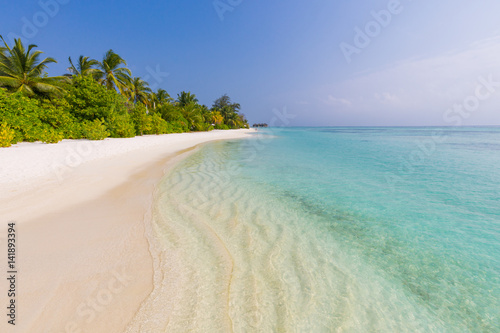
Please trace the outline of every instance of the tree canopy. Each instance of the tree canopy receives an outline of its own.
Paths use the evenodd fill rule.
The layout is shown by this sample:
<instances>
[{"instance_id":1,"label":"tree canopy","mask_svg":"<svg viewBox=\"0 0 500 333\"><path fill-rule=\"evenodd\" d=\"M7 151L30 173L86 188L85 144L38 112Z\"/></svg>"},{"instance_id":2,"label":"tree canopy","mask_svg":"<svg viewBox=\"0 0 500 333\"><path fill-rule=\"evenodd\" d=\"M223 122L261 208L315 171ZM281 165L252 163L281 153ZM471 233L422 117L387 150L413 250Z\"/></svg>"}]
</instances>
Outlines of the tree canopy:
<instances>
[{"instance_id":1,"label":"tree canopy","mask_svg":"<svg viewBox=\"0 0 500 333\"><path fill-rule=\"evenodd\" d=\"M28 96L41 95L48 97L61 96L64 90L62 86L66 79L64 76L50 77L47 76L45 70L50 63L57 63L55 59L48 57L41 60L42 51L35 50L38 45L30 44L26 49L20 39L14 39L14 47L10 48L1 35L0 36L5 46L0 49L0 86L12 91L20 92Z\"/></svg>"},{"instance_id":2,"label":"tree canopy","mask_svg":"<svg viewBox=\"0 0 500 333\"><path fill-rule=\"evenodd\" d=\"M7 146L20 141L33 141L56 142L64 138L76 139L83 138L96 140L108 137L128 137L136 135L237 128L248 127L245 116L239 112L241 107L239 103L233 103L227 93L216 99L211 108L201 104L194 93L187 91L179 92L175 101L166 90L160 88L154 93L146 80L132 75L125 60L111 49L104 54L102 61L98 61L87 56L80 55L76 61L69 57L68 73L60 76L49 77L46 71L49 65L57 61L50 57L43 58L36 45L24 46L20 39L16 39L11 48L0 35L3 43L0 47L0 146Z\"/></svg>"}]
</instances>

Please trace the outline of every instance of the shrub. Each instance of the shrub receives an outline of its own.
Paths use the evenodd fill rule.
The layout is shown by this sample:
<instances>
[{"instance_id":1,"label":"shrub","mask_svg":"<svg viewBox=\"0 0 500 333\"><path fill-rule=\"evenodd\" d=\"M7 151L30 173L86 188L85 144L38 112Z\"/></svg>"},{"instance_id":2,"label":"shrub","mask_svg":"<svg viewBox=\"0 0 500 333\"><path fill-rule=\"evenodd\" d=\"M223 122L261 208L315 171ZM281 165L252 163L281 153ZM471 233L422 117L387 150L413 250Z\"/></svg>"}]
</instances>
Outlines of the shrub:
<instances>
[{"instance_id":1,"label":"shrub","mask_svg":"<svg viewBox=\"0 0 500 333\"><path fill-rule=\"evenodd\" d=\"M78 119L92 121L96 119L103 119L107 120L113 113L120 114L124 114L126 111L125 101L123 97L112 90L107 89L90 77L77 76L73 80L73 86L71 86L64 98L68 104L71 113Z\"/></svg>"},{"instance_id":2,"label":"shrub","mask_svg":"<svg viewBox=\"0 0 500 333\"><path fill-rule=\"evenodd\" d=\"M13 142L15 135L15 131L9 127L9 125L5 122L0 125L0 147L10 147Z\"/></svg>"},{"instance_id":3,"label":"shrub","mask_svg":"<svg viewBox=\"0 0 500 333\"><path fill-rule=\"evenodd\" d=\"M37 136L40 141L47 143L56 143L64 139L64 135L63 133L48 126L46 126L38 132Z\"/></svg>"},{"instance_id":4,"label":"shrub","mask_svg":"<svg viewBox=\"0 0 500 333\"><path fill-rule=\"evenodd\" d=\"M231 128L228 125L224 124L216 124L215 127L215 129L223 130L227 130Z\"/></svg>"},{"instance_id":5,"label":"shrub","mask_svg":"<svg viewBox=\"0 0 500 333\"><path fill-rule=\"evenodd\" d=\"M144 105L140 104L139 104L137 105L136 105L132 112L132 119L134 123L136 132L139 135L148 134L151 130L152 126L151 122L151 118L152 117L148 116L147 111Z\"/></svg>"},{"instance_id":6,"label":"shrub","mask_svg":"<svg viewBox=\"0 0 500 333\"><path fill-rule=\"evenodd\" d=\"M148 134L162 134L173 133L173 126L163 119L161 117L158 113L154 113L148 116L151 118L151 128Z\"/></svg>"},{"instance_id":7,"label":"shrub","mask_svg":"<svg viewBox=\"0 0 500 333\"><path fill-rule=\"evenodd\" d=\"M133 120L128 113L120 114L113 113L108 119L107 124L111 137L119 138L122 137L133 137L136 135L136 131Z\"/></svg>"},{"instance_id":8,"label":"shrub","mask_svg":"<svg viewBox=\"0 0 500 333\"><path fill-rule=\"evenodd\" d=\"M89 121L87 120L83 122L82 127L82 136L85 138L92 140L101 140L107 138L110 134L107 129L106 125L104 124L104 120L95 119L94 121Z\"/></svg>"},{"instance_id":9,"label":"shrub","mask_svg":"<svg viewBox=\"0 0 500 333\"><path fill-rule=\"evenodd\" d=\"M81 139L81 127L77 119L73 116L69 110L69 104L64 100L57 100L47 101L45 100L40 102L42 110L39 116L40 120L44 123L49 125L63 134L64 138L73 139Z\"/></svg>"},{"instance_id":10,"label":"shrub","mask_svg":"<svg viewBox=\"0 0 500 333\"><path fill-rule=\"evenodd\" d=\"M177 121L171 121L170 124L172 128L172 133L179 133L188 132L189 130L188 125L187 127L187 122Z\"/></svg>"},{"instance_id":11,"label":"shrub","mask_svg":"<svg viewBox=\"0 0 500 333\"><path fill-rule=\"evenodd\" d=\"M213 126L211 124L203 123L195 123L194 126L194 130L197 131L209 131L213 130Z\"/></svg>"},{"instance_id":12,"label":"shrub","mask_svg":"<svg viewBox=\"0 0 500 333\"><path fill-rule=\"evenodd\" d=\"M39 102L35 99L31 99L19 93L8 94L4 89L0 89L0 123L6 123L14 132L14 137L11 143L16 143L20 141L26 141L33 142L38 140L51 142L57 139L59 136L55 134L54 129L48 124L43 123L40 117L44 110L39 106Z\"/></svg>"}]
</instances>

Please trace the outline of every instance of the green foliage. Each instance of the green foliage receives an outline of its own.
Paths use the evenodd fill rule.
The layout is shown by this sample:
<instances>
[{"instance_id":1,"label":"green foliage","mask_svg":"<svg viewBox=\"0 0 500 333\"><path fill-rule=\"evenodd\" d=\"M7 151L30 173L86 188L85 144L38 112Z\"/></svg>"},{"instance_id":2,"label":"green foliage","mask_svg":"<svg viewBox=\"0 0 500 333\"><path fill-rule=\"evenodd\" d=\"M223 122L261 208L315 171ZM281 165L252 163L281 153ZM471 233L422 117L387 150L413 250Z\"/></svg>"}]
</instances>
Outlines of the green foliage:
<instances>
[{"instance_id":1,"label":"green foliage","mask_svg":"<svg viewBox=\"0 0 500 333\"><path fill-rule=\"evenodd\" d=\"M157 107L160 107L165 104L174 102L172 97L163 89L159 88L156 92L151 93L149 99L149 104L155 111Z\"/></svg>"},{"instance_id":2,"label":"green foliage","mask_svg":"<svg viewBox=\"0 0 500 333\"><path fill-rule=\"evenodd\" d=\"M105 86L109 90L115 91L116 88L122 95L127 87L132 80L131 78L132 74L130 70L125 67L121 67L127 65L126 61L120 56L110 49L106 53L102 61L97 63L98 70L95 74L95 76L101 84Z\"/></svg>"},{"instance_id":3,"label":"green foliage","mask_svg":"<svg viewBox=\"0 0 500 333\"><path fill-rule=\"evenodd\" d=\"M82 124L82 136L85 138L92 140L101 140L106 138L110 136L110 135L109 131L108 131L103 119L99 120L100 119L96 119L92 121L85 120Z\"/></svg>"},{"instance_id":4,"label":"green foliage","mask_svg":"<svg viewBox=\"0 0 500 333\"><path fill-rule=\"evenodd\" d=\"M44 100L40 101L40 105L43 111L40 113L39 117L42 122L49 125L63 134L64 138L73 139L77 139L81 138L81 127L78 121L69 110L69 106L65 99L61 99L59 100L54 100L50 101Z\"/></svg>"},{"instance_id":5,"label":"green foliage","mask_svg":"<svg viewBox=\"0 0 500 333\"><path fill-rule=\"evenodd\" d=\"M189 132L188 125L187 127L187 122L179 121L172 121L174 122L170 122L170 123L172 127L172 132L174 133L178 133Z\"/></svg>"},{"instance_id":6,"label":"green foliage","mask_svg":"<svg viewBox=\"0 0 500 333\"><path fill-rule=\"evenodd\" d=\"M76 63L69 58L70 68L64 77L48 77L45 70L48 64L56 62L53 58L41 59L42 52L36 50L37 45L29 45L26 49L20 40L15 40L15 44L12 48L4 42L4 46L0 46L0 147L6 147L21 141L41 141L49 143L57 142L63 139L78 139L85 138L96 140L112 137L132 137L136 135L175 133L193 131L209 131L213 129L224 129L248 127L248 123L243 114L239 114L240 104L232 102L226 94L214 101L212 109L198 103L196 96L190 92L180 92L175 102L165 90L159 89L153 93L147 82L138 77L133 77L124 59L111 50L107 52L101 62L81 55Z\"/></svg>"},{"instance_id":7,"label":"green foliage","mask_svg":"<svg viewBox=\"0 0 500 333\"><path fill-rule=\"evenodd\" d=\"M107 119L112 115L112 113L122 114L126 112L125 102L122 96L113 91L108 90L104 87L100 85L90 77L78 76L73 79L73 85L69 90L65 97L65 98L71 111L76 118L80 120L87 120L91 121L102 118Z\"/></svg>"},{"instance_id":8,"label":"green foliage","mask_svg":"<svg viewBox=\"0 0 500 333\"><path fill-rule=\"evenodd\" d=\"M239 114L240 107L241 107L239 103L232 103L230 98L226 94L215 100L212 108L212 112L218 112L222 116L224 120L223 122L230 128L234 129L238 128L247 127L248 129L248 123L243 114Z\"/></svg>"},{"instance_id":9,"label":"green foliage","mask_svg":"<svg viewBox=\"0 0 500 333\"><path fill-rule=\"evenodd\" d=\"M63 133L48 126L44 126L37 134L37 139L35 140L39 140L46 143L56 143L64 139L64 135Z\"/></svg>"},{"instance_id":10,"label":"green foliage","mask_svg":"<svg viewBox=\"0 0 500 333\"><path fill-rule=\"evenodd\" d=\"M224 124L216 124L215 127L215 129L222 130L226 130L230 129L228 125Z\"/></svg>"},{"instance_id":11,"label":"green foliage","mask_svg":"<svg viewBox=\"0 0 500 333\"><path fill-rule=\"evenodd\" d=\"M160 106L155 110L155 114L156 113L160 114L163 119L169 122L178 121L186 121L183 117L179 107L175 105L167 103Z\"/></svg>"},{"instance_id":12,"label":"green foliage","mask_svg":"<svg viewBox=\"0 0 500 333\"><path fill-rule=\"evenodd\" d=\"M192 103L197 104L198 102L198 98L197 100L196 95L189 92L182 91L181 93L177 95L177 104L181 107L183 107L187 105Z\"/></svg>"},{"instance_id":13,"label":"green foliage","mask_svg":"<svg viewBox=\"0 0 500 333\"><path fill-rule=\"evenodd\" d=\"M9 127L9 125L5 122L0 125L0 147L10 147L13 142L15 135L15 131Z\"/></svg>"},{"instance_id":14,"label":"green foliage","mask_svg":"<svg viewBox=\"0 0 500 333\"><path fill-rule=\"evenodd\" d=\"M98 75L99 71L99 70L94 67L100 63L96 60L88 58L90 57L85 57L81 54L80 56L76 65L76 67L70 56L69 58L70 68L69 66L68 71L73 73L69 75L81 76L85 76L90 75L94 76Z\"/></svg>"},{"instance_id":15,"label":"green foliage","mask_svg":"<svg viewBox=\"0 0 500 333\"><path fill-rule=\"evenodd\" d=\"M22 141L34 142L35 141L41 141L51 143L58 142L64 138L64 134L60 131L52 127L50 123L44 122L44 110L40 105L39 100L28 98L21 93L9 94L3 89L0 89L0 123L5 124L14 131L14 136L10 143L16 143Z\"/></svg>"},{"instance_id":16,"label":"green foliage","mask_svg":"<svg viewBox=\"0 0 500 333\"><path fill-rule=\"evenodd\" d=\"M151 130L152 129L151 118L152 117L148 116L147 111L144 105L140 104L138 104L134 109L132 112L132 119L135 125L135 129L137 134L141 135L148 134Z\"/></svg>"},{"instance_id":17,"label":"green foliage","mask_svg":"<svg viewBox=\"0 0 500 333\"><path fill-rule=\"evenodd\" d=\"M151 128L149 132L149 134L164 134L173 133L174 131L173 126L163 119L161 117L158 113L154 113L150 115L151 121Z\"/></svg>"},{"instance_id":18,"label":"green foliage","mask_svg":"<svg viewBox=\"0 0 500 333\"><path fill-rule=\"evenodd\" d=\"M153 91L149 88L149 84L145 81L138 77L134 77L130 82L128 82L124 90L124 95L131 101L135 104L137 103L141 103L145 105L148 105L150 101L148 99L149 94Z\"/></svg>"},{"instance_id":19,"label":"green foliage","mask_svg":"<svg viewBox=\"0 0 500 333\"><path fill-rule=\"evenodd\" d=\"M194 125L194 130L197 131L210 131L214 129L214 128L211 124L205 123L197 123L195 124Z\"/></svg>"},{"instance_id":20,"label":"green foliage","mask_svg":"<svg viewBox=\"0 0 500 333\"><path fill-rule=\"evenodd\" d=\"M20 92L28 96L34 96L36 95L50 97L60 97L64 91L61 87L62 82L68 79L62 76L56 77L48 77L45 72L48 64L57 62L52 58L40 59L43 52L34 50L38 47L32 43L26 48L20 39L14 39L14 47L10 47L0 34L0 38L4 42L4 47L0 47L0 87L4 87L14 92Z\"/></svg>"},{"instance_id":21,"label":"green foliage","mask_svg":"<svg viewBox=\"0 0 500 333\"><path fill-rule=\"evenodd\" d=\"M110 132L110 136L115 138L128 137L135 137L136 133L135 125L131 117L128 113L120 114L112 113L107 122L107 126Z\"/></svg>"}]
</instances>

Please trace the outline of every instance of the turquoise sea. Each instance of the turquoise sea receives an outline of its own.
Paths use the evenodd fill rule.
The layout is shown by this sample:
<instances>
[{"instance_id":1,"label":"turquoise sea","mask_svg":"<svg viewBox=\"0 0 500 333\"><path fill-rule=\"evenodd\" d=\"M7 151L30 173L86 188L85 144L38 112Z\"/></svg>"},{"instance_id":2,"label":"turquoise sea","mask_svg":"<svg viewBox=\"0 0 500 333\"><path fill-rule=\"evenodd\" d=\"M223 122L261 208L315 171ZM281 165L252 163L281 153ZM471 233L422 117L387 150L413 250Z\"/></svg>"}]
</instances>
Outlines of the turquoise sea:
<instances>
[{"instance_id":1,"label":"turquoise sea","mask_svg":"<svg viewBox=\"0 0 500 333\"><path fill-rule=\"evenodd\" d=\"M163 274L155 277L155 293L142 310L168 331L241 332L500 332L500 128L488 127L460 128L298 128L260 129L251 139L207 143L170 171L159 186L155 204L153 234L159 245L157 264ZM168 305L172 316L150 315L175 295L168 286L173 284L178 287L175 305Z\"/></svg>"}]
</instances>

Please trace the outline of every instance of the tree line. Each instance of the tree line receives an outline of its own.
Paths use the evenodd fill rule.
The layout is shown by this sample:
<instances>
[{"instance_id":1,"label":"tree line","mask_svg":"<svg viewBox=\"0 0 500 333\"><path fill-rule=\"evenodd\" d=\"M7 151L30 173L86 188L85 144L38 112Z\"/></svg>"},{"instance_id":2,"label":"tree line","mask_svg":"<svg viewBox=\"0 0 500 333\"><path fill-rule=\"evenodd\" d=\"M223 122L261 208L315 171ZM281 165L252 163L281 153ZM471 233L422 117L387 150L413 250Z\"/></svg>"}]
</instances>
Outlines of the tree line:
<instances>
[{"instance_id":1,"label":"tree line","mask_svg":"<svg viewBox=\"0 0 500 333\"><path fill-rule=\"evenodd\" d=\"M64 139L88 139L97 140L109 137L132 137L138 135L176 133L192 131L208 131L214 129L225 129L248 128L248 123L245 117L240 111L240 104L232 102L229 96L224 95L214 101L212 107L200 104L195 94L183 91L174 98L162 88L152 91L147 82L139 77L134 77L123 58L112 50L107 51L100 61L81 55L77 60L69 59L68 74L49 77L46 71L48 65L57 61L50 57L42 58L43 52L38 50L36 45L25 46L20 39L15 39L11 48L0 34L3 44L0 48L0 147L6 147L21 141L39 141L54 143Z\"/></svg>"}]
</instances>

